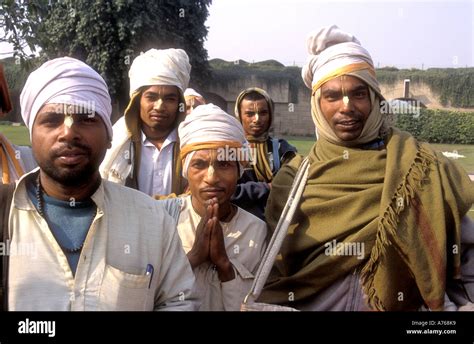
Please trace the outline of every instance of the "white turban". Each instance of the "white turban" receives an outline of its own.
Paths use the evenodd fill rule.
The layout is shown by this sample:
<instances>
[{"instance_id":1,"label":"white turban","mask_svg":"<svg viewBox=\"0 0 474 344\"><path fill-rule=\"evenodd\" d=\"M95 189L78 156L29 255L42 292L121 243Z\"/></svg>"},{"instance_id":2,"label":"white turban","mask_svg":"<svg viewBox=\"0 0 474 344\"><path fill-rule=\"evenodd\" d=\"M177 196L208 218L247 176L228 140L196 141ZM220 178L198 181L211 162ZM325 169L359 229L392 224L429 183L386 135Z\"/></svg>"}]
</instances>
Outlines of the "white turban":
<instances>
[{"instance_id":1,"label":"white turban","mask_svg":"<svg viewBox=\"0 0 474 344\"><path fill-rule=\"evenodd\" d=\"M177 86L183 93L189 83L191 67L188 56L184 50L180 49L167 49L161 50L155 49L151 49L146 52L136 57L133 62L129 71L130 85L130 97L141 87L155 85L172 85Z\"/></svg>"},{"instance_id":2,"label":"white turban","mask_svg":"<svg viewBox=\"0 0 474 344\"><path fill-rule=\"evenodd\" d=\"M365 81L375 89L377 93L381 93L375 75L374 66L370 55L366 49L361 46L359 41L354 36L339 29L335 24L310 33L307 39L307 50L310 55L302 70L302 77L307 87L313 90L313 93L325 82L337 76L360 70L368 70Z\"/></svg>"},{"instance_id":3,"label":"white turban","mask_svg":"<svg viewBox=\"0 0 474 344\"><path fill-rule=\"evenodd\" d=\"M89 66L83 62L70 57L61 57L49 61L45 63L36 70L30 74L22 91L20 97L21 113L24 121L29 130L31 138L32 129L36 116L43 105L48 104L62 104L73 105L76 110L79 109L82 114L94 112L101 117L106 127L109 138L112 139L112 125L110 119L112 110L110 97L107 86L103 78Z\"/></svg>"},{"instance_id":4,"label":"white turban","mask_svg":"<svg viewBox=\"0 0 474 344\"><path fill-rule=\"evenodd\" d=\"M198 97L202 98L204 97L192 88L188 88L184 91L184 95L185 99L189 98Z\"/></svg>"},{"instance_id":5,"label":"white turban","mask_svg":"<svg viewBox=\"0 0 474 344\"><path fill-rule=\"evenodd\" d=\"M234 157L240 162L247 161L251 159L249 146L242 126L236 118L228 114L216 105L211 103L209 104L197 106L192 113L185 117L184 121L180 124L178 130L180 142L181 158L186 160L183 163L183 176L187 179L187 172L190 161L195 151L202 149L214 149L226 147L230 149L235 148L240 148L239 154ZM240 166L239 171L242 176L244 167ZM250 158L248 159L241 159L246 157Z\"/></svg>"}]
</instances>

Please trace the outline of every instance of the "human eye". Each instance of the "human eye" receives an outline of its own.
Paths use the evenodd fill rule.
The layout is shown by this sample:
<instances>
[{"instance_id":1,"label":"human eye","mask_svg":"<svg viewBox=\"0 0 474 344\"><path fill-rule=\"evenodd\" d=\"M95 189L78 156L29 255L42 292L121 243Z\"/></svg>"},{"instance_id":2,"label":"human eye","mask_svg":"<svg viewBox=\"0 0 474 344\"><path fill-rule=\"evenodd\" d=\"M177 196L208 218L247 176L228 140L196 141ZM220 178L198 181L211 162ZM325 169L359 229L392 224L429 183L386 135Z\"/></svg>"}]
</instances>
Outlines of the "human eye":
<instances>
[{"instance_id":1,"label":"human eye","mask_svg":"<svg viewBox=\"0 0 474 344\"><path fill-rule=\"evenodd\" d=\"M193 160L191 164L192 167L198 169L204 169L208 167L208 163L206 161L202 160Z\"/></svg>"},{"instance_id":2,"label":"human eye","mask_svg":"<svg viewBox=\"0 0 474 344\"><path fill-rule=\"evenodd\" d=\"M63 114L55 113L47 113L40 116L38 121L40 125L43 125L49 127L56 127L60 125L64 122L64 116Z\"/></svg>"}]
</instances>

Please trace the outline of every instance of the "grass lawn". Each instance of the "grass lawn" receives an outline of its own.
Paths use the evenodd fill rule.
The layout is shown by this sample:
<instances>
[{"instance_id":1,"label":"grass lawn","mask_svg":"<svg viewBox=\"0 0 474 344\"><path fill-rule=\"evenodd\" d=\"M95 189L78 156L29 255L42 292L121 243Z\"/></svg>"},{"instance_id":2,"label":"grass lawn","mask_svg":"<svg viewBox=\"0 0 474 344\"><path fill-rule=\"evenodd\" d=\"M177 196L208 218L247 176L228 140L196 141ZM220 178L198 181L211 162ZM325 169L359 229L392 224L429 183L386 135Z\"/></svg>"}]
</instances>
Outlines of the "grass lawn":
<instances>
[{"instance_id":1,"label":"grass lawn","mask_svg":"<svg viewBox=\"0 0 474 344\"><path fill-rule=\"evenodd\" d=\"M17 127L6 125L0 125L0 132L6 136L9 140L11 142L17 145L31 145L30 142L28 130L25 126L21 126Z\"/></svg>"}]
</instances>

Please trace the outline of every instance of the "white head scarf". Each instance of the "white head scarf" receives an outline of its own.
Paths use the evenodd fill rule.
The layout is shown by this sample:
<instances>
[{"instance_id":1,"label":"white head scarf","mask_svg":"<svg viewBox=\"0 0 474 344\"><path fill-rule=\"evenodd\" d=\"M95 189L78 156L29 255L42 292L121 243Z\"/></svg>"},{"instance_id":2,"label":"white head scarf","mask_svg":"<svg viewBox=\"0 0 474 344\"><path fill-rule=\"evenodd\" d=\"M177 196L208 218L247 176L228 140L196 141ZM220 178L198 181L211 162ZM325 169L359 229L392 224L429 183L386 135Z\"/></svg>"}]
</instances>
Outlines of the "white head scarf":
<instances>
[{"instance_id":1,"label":"white head scarf","mask_svg":"<svg viewBox=\"0 0 474 344\"><path fill-rule=\"evenodd\" d=\"M106 127L109 139L112 139L113 130L110 118L112 110L110 97L107 86L104 80L98 73L85 63L76 59L69 57L61 57L49 61L45 63L36 70L30 74L22 91L20 97L21 113L24 121L29 130L31 136L33 125L38 112L44 104L63 104L72 105L76 110L79 109L82 114L94 112L101 117Z\"/></svg>"},{"instance_id":2,"label":"white head scarf","mask_svg":"<svg viewBox=\"0 0 474 344\"><path fill-rule=\"evenodd\" d=\"M187 178L187 173L191 159L196 151L202 149L215 149L218 147L224 147L232 143L240 147L244 150L248 150L249 146L242 126L236 118L228 114L216 105L211 103L209 104L197 106L191 114L189 114L179 126L178 130L180 141L180 146L181 152L185 154L185 160L183 164L183 177ZM244 167L240 166L239 171L242 176ZM185 153L189 147L189 154ZM250 151L248 151L248 157L250 157Z\"/></svg>"},{"instance_id":3,"label":"white head scarf","mask_svg":"<svg viewBox=\"0 0 474 344\"><path fill-rule=\"evenodd\" d=\"M189 63L189 58L185 51L181 49L167 49L161 50L155 49L151 49L146 52L136 57L133 62L129 71L130 85L130 97L141 87L155 85L170 85L177 86L183 92L187 88L190 78L191 66Z\"/></svg>"},{"instance_id":4,"label":"white head scarf","mask_svg":"<svg viewBox=\"0 0 474 344\"><path fill-rule=\"evenodd\" d=\"M382 134L387 128L386 118L380 113L380 101L384 99L380 92L380 88L375 76L375 71L371 57L367 50L361 46L359 40L352 35L339 29L335 24L313 32L307 38L308 59L302 70L302 77L307 87L313 90L311 99L313 120L316 126L316 137L322 136L332 143L340 144L343 142L335 134L322 113L319 105L320 95L320 88L325 82L342 75L349 75L357 77L366 83L369 87L372 109L370 114L359 137L351 142L344 142L345 145L356 145L370 142Z\"/></svg>"},{"instance_id":5,"label":"white head scarf","mask_svg":"<svg viewBox=\"0 0 474 344\"><path fill-rule=\"evenodd\" d=\"M199 97L203 98L203 96L197 92L197 91L192 88L188 88L184 91L184 95L185 99L193 97Z\"/></svg>"}]
</instances>

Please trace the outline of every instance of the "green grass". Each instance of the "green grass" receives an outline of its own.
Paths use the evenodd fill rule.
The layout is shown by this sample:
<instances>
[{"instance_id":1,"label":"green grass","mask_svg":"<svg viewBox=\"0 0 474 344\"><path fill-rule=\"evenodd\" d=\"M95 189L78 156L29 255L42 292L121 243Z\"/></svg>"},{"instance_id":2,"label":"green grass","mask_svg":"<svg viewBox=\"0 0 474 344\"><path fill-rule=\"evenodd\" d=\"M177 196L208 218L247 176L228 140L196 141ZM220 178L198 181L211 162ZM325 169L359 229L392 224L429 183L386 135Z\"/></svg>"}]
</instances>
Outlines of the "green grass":
<instances>
[{"instance_id":1,"label":"green grass","mask_svg":"<svg viewBox=\"0 0 474 344\"><path fill-rule=\"evenodd\" d=\"M14 144L19 145L26 145L30 146L31 144L30 142L28 129L24 126L14 127L15 126L4 125L0 125L0 132L6 136L9 140L11 142Z\"/></svg>"}]
</instances>

